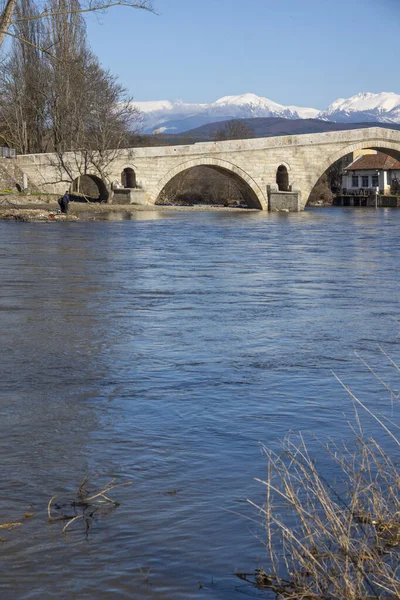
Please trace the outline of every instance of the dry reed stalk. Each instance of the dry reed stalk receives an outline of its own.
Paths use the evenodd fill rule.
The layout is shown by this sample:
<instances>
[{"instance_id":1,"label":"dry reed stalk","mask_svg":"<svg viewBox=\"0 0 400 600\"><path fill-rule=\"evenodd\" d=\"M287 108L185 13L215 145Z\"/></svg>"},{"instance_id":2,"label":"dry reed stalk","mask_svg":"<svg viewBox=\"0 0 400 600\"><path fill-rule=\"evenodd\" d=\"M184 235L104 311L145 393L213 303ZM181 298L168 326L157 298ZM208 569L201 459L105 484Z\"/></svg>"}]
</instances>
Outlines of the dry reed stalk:
<instances>
[{"instance_id":1,"label":"dry reed stalk","mask_svg":"<svg viewBox=\"0 0 400 600\"><path fill-rule=\"evenodd\" d=\"M0 524L0 529L4 529L11 530L16 527L20 526L24 523L20 522L8 522L6 523Z\"/></svg>"},{"instance_id":2,"label":"dry reed stalk","mask_svg":"<svg viewBox=\"0 0 400 600\"><path fill-rule=\"evenodd\" d=\"M268 568L256 570L252 576L241 574L240 578L250 581L260 589L280 600L391 600L400 597L400 471L394 458L388 455L377 441L364 435L357 408L361 407L375 420L394 443L397 454L400 442L385 423L386 419L374 413L335 375L354 403L357 429L353 427L355 446L351 449L345 445L341 447L332 443L323 444L328 456L333 460L341 477L338 490L331 485L318 470L301 434L285 438L280 454L263 446L268 462L267 480L256 479L266 488L266 502L263 507L248 501L262 516L265 523ZM391 399L399 397L365 360L361 361L391 395ZM391 365L400 370L391 357L381 349Z\"/></svg>"},{"instance_id":3,"label":"dry reed stalk","mask_svg":"<svg viewBox=\"0 0 400 600\"><path fill-rule=\"evenodd\" d=\"M63 527L62 532L63 534L66 530L72 523L81 518L85 518L85 515L81 514L83 515L78 515L75 517L69 520L65 526Z\"/></svg>"}]
</instances>

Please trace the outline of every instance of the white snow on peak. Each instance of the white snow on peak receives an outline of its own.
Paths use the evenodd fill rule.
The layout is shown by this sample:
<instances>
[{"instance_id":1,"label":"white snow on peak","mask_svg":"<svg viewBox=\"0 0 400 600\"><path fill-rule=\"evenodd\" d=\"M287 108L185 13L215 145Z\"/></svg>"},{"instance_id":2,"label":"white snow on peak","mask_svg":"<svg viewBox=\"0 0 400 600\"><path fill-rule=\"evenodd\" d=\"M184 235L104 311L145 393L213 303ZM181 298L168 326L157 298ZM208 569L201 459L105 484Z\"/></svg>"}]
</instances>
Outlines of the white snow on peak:
<instances>
[{"instance_id":1,"label":"white snow on peak","mask_svg":"<svg viewBox=\"0 0 400 600\"><path fill-rule=\"evenodd\" d=\"M363 92L346 99L338 98L324 111L306 107L286 106L252 93L237 95L225 96L211 103L186 103L180 100L176 101L164 100L133 103L143 114L144 131L149 133L155 130L181 132L215 121L236 118L245 118L270 117L292 119L304 119L315 118L340 122L360 122L364 121L373 122L400 123L400 95L392 92L385 92L377 93Z\"/></svg>"},{"instance_id":2,"label":"white snow on peak","mask_svg":"<svg viewBox=\"0 0 400 600\"><path fill-rule=\"evenodd\" d=\"M207 105L195 104L187 104L179 100L174 102L167 100L162 100L158 101L145 101L133 102L134 105L142 112L146 114L149 113L169 112L173 113L177 112L198 110L200 108Z\"/></svg>"},{"instance_id":3,"label":"white snow on peak","mask_svg":"<svg viewBox=\"0 0 400 600\"><path fill-rule=\"evenodd\" d=\"M304 107L290 106L286 107L298 115L298 118L305 119L314 119L318 118L321 111L317 109Z\"/></svg>"},{"instance_id":4,"label":"white snow on peak","mask_svg":"<svg viewBox=\"0 0 400 600\"><path fill-rule=\"evenodd\" d=\"M366 115L380 117L388 117L390 120L390 114L395 108L400 109L400 95L390 92L373 93L367 92L363 92L346 99L340 98L336 100L329 106L327 110L322 113L325 117L334 116L338 113L350 115L356 113L365 113Z\"/></svg>"},{"instance_id":5,"label":"white snow on peak","mask_svg":"<svg viewBox=\"0 0 400 600\"><path fill-rule=\"evenodd\" d=\"M268 109L282 110L286 110L286 107L271 100L267 98L257 96L256 94L251 93L247 93L242 95L229 96L225 96L214 102L215 107L216 106L228 105L233 106L244 106L253 105L258 107L262 107Z\"/></svg>"},{"instance_id":6,"label":"white snow on peak","mask_svg":"<svg viewBox=\"0 0 400 600\"><path fill-rule=\"evenodd\" d=\"M150 101L134 102L134 104L140 111L145 113L158 111L162 110L169 111L173 106L173 102L166 100L162 100L158 101Z\"/></svg>"},{"instance_id":7,"label":"white snow on peak","mask_svg":"<svg viewBox=\"0 0 400 600\"><path fill-rule=\"evenodd\" d=\"M186 124L182 123L179 129L183 131L182 127L188 125L187 130L197 126L196 117L199 125L218 119L264 117L279 117L291 119L313 117L319 112L315 109L307 108L287 107L266 98L250 93L239 95L225 96L209 104L194 104L167 100L143 102L134 102L134 105L144 114L144 121L145 131L150 131L164 127L166 122L181 120L187 120ZM169 130L176 127L167 126L164 130Z\"/></svg>"}]
</instances>

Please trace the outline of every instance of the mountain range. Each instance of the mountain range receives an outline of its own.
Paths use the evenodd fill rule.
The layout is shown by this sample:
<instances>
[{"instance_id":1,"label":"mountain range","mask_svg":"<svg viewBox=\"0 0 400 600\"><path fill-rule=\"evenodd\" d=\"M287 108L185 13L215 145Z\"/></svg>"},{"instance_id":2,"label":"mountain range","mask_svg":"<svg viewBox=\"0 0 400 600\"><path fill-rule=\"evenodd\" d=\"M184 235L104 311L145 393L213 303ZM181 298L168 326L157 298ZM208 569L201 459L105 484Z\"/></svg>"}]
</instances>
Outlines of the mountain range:
<instances>
[{"instance_id":1,"label":"mountain range","mask_svg":"<svg viewBox=\"0 0 400 600\"><path fill-rule=\"evenodd\" d=\"M400 95L390 92L382 92L377 94L371 93L361 93L347 99L339 98L325 110L302 107L281 105L269 99L249 93L235 96L226 96L210 104L192 104L179 101L154 101L134 102L135 106L143 113L143 133L167 133L179 134L207 124L231 119L256 118L280 118L292 120L303 119L314 119L339 123L370 123L400 124Z\"/></svg>"}]
</instances>

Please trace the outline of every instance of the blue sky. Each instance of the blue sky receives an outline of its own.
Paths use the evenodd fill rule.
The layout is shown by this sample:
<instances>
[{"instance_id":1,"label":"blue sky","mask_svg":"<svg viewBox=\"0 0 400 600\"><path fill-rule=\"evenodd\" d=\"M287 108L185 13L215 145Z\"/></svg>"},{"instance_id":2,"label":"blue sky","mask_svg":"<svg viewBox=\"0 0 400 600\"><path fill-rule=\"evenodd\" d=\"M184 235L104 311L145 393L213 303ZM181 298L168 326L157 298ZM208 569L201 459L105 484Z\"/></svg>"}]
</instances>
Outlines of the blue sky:
<instances>
[{"instance_id":1,"label":"blue sky","mask_svg":"<svg viewBox=\"0 0 400 600\"><path fill-rule=\"evenodd\" d=\"M338 97L347 97L362 91L392 91L400 94L400 79L398 75L400 18L400 0L154 0L157 15L122 7L111 8L106 14L88 16L88 34L92 48L104 66L119 76L121 82L137 100L179 99L188 102L210 102L222 96L251 92L284 104L325 108Z\"/></svg>"}]
</instances>

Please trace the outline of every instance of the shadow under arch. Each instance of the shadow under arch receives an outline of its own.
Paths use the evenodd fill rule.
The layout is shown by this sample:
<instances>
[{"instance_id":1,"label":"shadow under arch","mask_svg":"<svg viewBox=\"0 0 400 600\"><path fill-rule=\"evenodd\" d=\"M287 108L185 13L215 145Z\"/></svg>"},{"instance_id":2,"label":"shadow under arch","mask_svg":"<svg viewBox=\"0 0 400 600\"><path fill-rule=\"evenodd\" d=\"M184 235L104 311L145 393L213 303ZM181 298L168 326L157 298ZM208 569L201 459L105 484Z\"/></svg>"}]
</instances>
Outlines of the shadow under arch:
<instances>
[{"instance_id":1,"label":"shadow under arch","mask_svg":"<svg viewBox=\"0 0 400 600\"><path fill-rule=\"evenodd\" d=\"M258 185L244 170L230 162L219 159L209 157L205 157L200 159L191 160L180 164L166 174L157 184L150 195L154 204L158 204L163 191L170 182L177 176L195 167L208 167L218 172L231 178L241 191L247 200L248 207L263 210L268 210L268 202L266 197L261 189Z\"/></svg>"},{"instance_id":2,"label":"shadow under arch","mask_svg":"<svg viewBox=\"0 0 400 600\"><path fill-rule=\"evenodd\" d=\"M376 138L351 144L336 152L323 162L316 176L314 173L311 181L310 192L306 203L307 204L314 188L327 170L338 161L358 150L375 150L388 155L400 161L400 142L399 142Z\"/></svg>"},{"instance_id":3,"label":"shadow under arch","mask_svg":"<svg viewBox=\"0 0 400 600\"><path fill-rule=\"evenodd\" d=\"M109 192L105 183L100 177L92 174L86 174L77 177L72 183L70 190L70 194L73 200L78 201L84 196L91 201L106 202L109 197Z\"/></svg>"}]
</instances>

